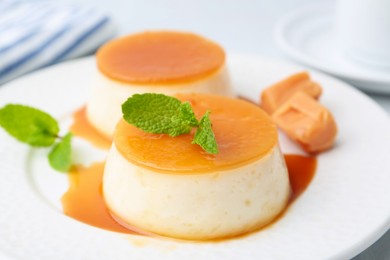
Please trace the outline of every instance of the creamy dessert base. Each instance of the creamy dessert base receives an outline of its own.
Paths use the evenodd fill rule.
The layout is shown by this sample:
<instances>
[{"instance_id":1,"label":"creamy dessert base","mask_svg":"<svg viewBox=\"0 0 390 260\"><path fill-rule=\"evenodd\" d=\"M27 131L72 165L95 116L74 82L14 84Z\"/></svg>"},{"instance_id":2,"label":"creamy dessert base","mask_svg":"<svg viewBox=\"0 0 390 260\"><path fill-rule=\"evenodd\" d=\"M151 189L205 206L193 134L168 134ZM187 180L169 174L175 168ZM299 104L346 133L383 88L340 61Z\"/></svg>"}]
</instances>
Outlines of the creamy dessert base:
<instances>
[{"instance_id":1,"label":"creamy dessert base","mask_svg":"<svg viewBox=\"0 0 390 260\"><path fill-rule=\"evenodd\" d=\"M175 238L194 240L206 240L230 237L239 235L254 231L271 222L285 208L290 196L289 179L283 156L276 145L267 155L260 159L243 166L232 169L207 173L194 173L186 174L163 173L131 163L123 157L113 144L107 158L103 180L103 194L107 205L112 213L128 224L152 233Z\"/></svg>"},{"instance_id":2,"label":"creamy dessert base","mask_svg":"<svg viewBox=\"0 0 390 260\"><path fill-rule=\"evenodd\" d=\"M101 133L107 137L112 138L116 124L122 117L121 105L133 94L152 93L160 93L168 95L174 95L178 93L206 93L233 97L234 95L230 82L227 69L224 67L216 72L200 80L190 82L162 85L154 85L136 84L124 83L110 79L102 74L98 72L93 84L93 88L87 103L87 117L90 123Z\"/></svg>"}]
</instances>

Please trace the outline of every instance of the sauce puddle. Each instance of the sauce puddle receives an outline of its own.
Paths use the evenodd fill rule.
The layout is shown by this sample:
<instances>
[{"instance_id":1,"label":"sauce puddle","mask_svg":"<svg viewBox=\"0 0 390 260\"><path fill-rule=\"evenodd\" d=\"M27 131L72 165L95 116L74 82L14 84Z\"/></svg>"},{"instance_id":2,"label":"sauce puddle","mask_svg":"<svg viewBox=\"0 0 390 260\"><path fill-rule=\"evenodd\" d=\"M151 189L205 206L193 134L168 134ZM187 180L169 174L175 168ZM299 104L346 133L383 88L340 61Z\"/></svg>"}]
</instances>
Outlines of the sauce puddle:
<instances>
[{"instance_id":1,"label":"sauce puddle","mask_svg":"<svg viewBox=\"0 0 390 260\"><path fill-rule=\"evenodd\" d=\"M89 167L77 166L73 167L69 174L70 187L64 195L62 199L63 210L65 214L84 223L97 227L108 230L122 233L144 235L128 229L119 224L111 215L104 201L102 191L102 183L104 167L104 163L95 163ZM309 157L298 155L285 155L285 158L289 174L290 183L292 190L292 194L289 203L286 208L270 225L274 224L279 219L284 215L290 205L301 195L311 182L315 172L317 161L315 157Z\"/></svg>"},{"instance_id":2,"label":"sauce puddle","mask_svg":"<svg viewBox=\"0 0 390 260\"><path fill-rule=\"evenodd\" d=\"M292 187L292 194L290 198L290 204L298 198L306 189L312 180L314 176L316 169L317 165L317 161L315 157L311 157L299 155L285 155L286 167L287 165L291 189Z\"/></svg>"},{"instance_id":3,"label":"sauce puddle","mask_svg":"<svg viewBox=\"0 0 390 260\"><path fill-rule=\"evenodd\" d=\"M98 132L88 121L86 115L86 107L84 106L79 109L73 113L73 123L70 128L70 130L74 135L86 140L98 148L107 149L109 149L112 143L112 141Z\"/></svg>"},{"instance_id":4,"label":"sauce puddle","mask_svg":"<svg viewBox=\"0 0 390 260\"><path fill-rule=\"evenodd\" d=\"M104 202L102 194L102 181L104 169L104 163L95 163L88 167L78 166L74 166L69 173L69 178L70 186L67 192L63 196L61 201L63 206L63 210L66 215L90 225L108 230L117 232L134 234L134 233L113 220Z\"/></svg>"}]
</instances>

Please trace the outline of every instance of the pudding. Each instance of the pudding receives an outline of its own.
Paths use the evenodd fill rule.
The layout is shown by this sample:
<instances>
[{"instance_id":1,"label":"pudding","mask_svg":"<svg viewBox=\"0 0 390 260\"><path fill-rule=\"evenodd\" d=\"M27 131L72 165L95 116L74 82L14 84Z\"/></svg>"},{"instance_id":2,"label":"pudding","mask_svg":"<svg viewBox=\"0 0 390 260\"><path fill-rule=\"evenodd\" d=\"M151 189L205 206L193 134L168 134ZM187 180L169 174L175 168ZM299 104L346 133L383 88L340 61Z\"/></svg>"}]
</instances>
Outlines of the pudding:
<instances>
[{"instance_id":1,"label":"pudding","mask_svg":"<svg viewBox=\"0 0 390 260\"><path fill-rule=\"evenodd\" d=\"M122 120L117 124L114 136L114 141L107 158L103 179L103 195L107 206L115 217L127 225L159 235L183 239L198 240L207 240L231 237L254 231L268 224L283 211L290 197L289 179L284 159L279 149L277 129L267 114L258 107L242 100L219 96L202 94L179 94L179 99L190 103L198 119L209 110L213 129L219 148L219 153L215 155L208 154L197 145L191 144L193 133L172 137L167 135L146 133Z\"/></svg>"},{"instance_id":2,"label":"pudding","mask_svg":"<svg viewBox=\"0 0 390 260\"><path fill-rule=\"evenodd\" d=\"M233 96L225 63L225 52L219 45L199 36L194 34L168 31L157 31L135 34L114 40L101 47L96 55L98 70L93 83L93 89L87 102L87 117L90 123L106 137L112 138L115 126L121 117L121 104L130 96L137 93L162 93L168 95L173 95L177 93L206 93Z\"/></svg>"}]
</instances>

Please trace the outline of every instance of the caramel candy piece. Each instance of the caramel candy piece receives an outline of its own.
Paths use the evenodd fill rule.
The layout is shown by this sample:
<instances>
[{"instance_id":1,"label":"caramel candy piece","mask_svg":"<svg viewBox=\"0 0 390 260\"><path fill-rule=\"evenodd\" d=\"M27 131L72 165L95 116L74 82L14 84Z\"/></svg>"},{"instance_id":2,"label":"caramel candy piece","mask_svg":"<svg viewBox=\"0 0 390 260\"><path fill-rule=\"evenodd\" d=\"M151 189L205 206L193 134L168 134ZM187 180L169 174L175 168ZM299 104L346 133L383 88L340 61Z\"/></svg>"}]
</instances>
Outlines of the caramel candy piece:
<instances>
[{"instance_id":1,"label":"caramel candy piece","mask_svg":"<svg viewBox=\"0 0 390 260\"><path fill-rule=\"evenodd\" d=\"M332 147L337 133L337 126L331 113L323 106L313 98L303 92L299 92L295 94L278 109L274 113L272 116L274 122L292 139L298 142L302 146L304 150L310 153L316 153L328 149Z\"/></svg>"},{"instance_id":2,"label":"caramel candy piece","mask_svg":"<svg viewBox=\"0 0 390 260\"><path fill-rule=\"evenodd\" d=\"M320 85L315 82L311 81L309 74L306 72L300 72L289 77L269 87L262 92L260 99L261 107L270 114L271 114L284 103L292 96L296 93L301 91L312 97L318 99L322 92Z\"/></svg>"}]
</instances>

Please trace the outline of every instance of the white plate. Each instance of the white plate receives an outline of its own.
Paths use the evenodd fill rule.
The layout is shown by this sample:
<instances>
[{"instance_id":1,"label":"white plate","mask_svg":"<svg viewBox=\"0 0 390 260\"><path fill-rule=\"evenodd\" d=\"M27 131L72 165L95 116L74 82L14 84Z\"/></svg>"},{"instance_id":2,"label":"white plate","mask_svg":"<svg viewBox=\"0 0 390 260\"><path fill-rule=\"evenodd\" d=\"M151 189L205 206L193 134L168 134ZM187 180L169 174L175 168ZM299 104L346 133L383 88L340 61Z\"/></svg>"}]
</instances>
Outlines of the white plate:
<instances>
[{"instance_id":1,"label":"white plate","mask_svg":"<svg viewBox=\"0 0 390 260\"><path fill-rule=\"evenodd\" d=\"M378 69L360 64L343 53L337 40L334 22L334 11L335 1L323 3L315 4L296 10L285 17L275 26L275 39L279 47L288 55L295 60L304 64L339 77L364 90L373 92L384 93L390 93L390 71Z\"/></svg>"},{"instance_id":2,"label":"white plate","mask_svg":"<svg viewBox=\"0 0 390 260\"><path fill-rule=\"evenodd\" d=\"M339 81L318 73L312 73L314 79L321 83L324 89L322 101L334 114L340 130L335 148L319 156L316 175L307 190L289 209L283 218L269 228L242 238L216 243L188 243L125 235L106 231L83 224L63 215L59 206L59 199L67 186L67 176L51 171L46 160L46 150L33 150L9 137L4 131L0 130L0 167L1 171L0 192L0 251L5 257L27 259L214 259L309 259L350 258L362 251L380 237L390 227L390 159L390 123L386 114L369 98L353 88ZM0 88L0 107L9 102L28 104L46 110L61 120L63 126L68 125L70 113L85 103L90 79L95 71L93 58L89 58L62 64L30 75ZM234 85L239 93L256 100L262 88L292 73L299 71L299 67L248 56L230 56L229 65ZM81 141L76 141L75 154L78 160L85 162L104 157L104 151L96 151ZM295 148L288 141L282 140L282 150Z\"/></svg>"}]
</instances>

